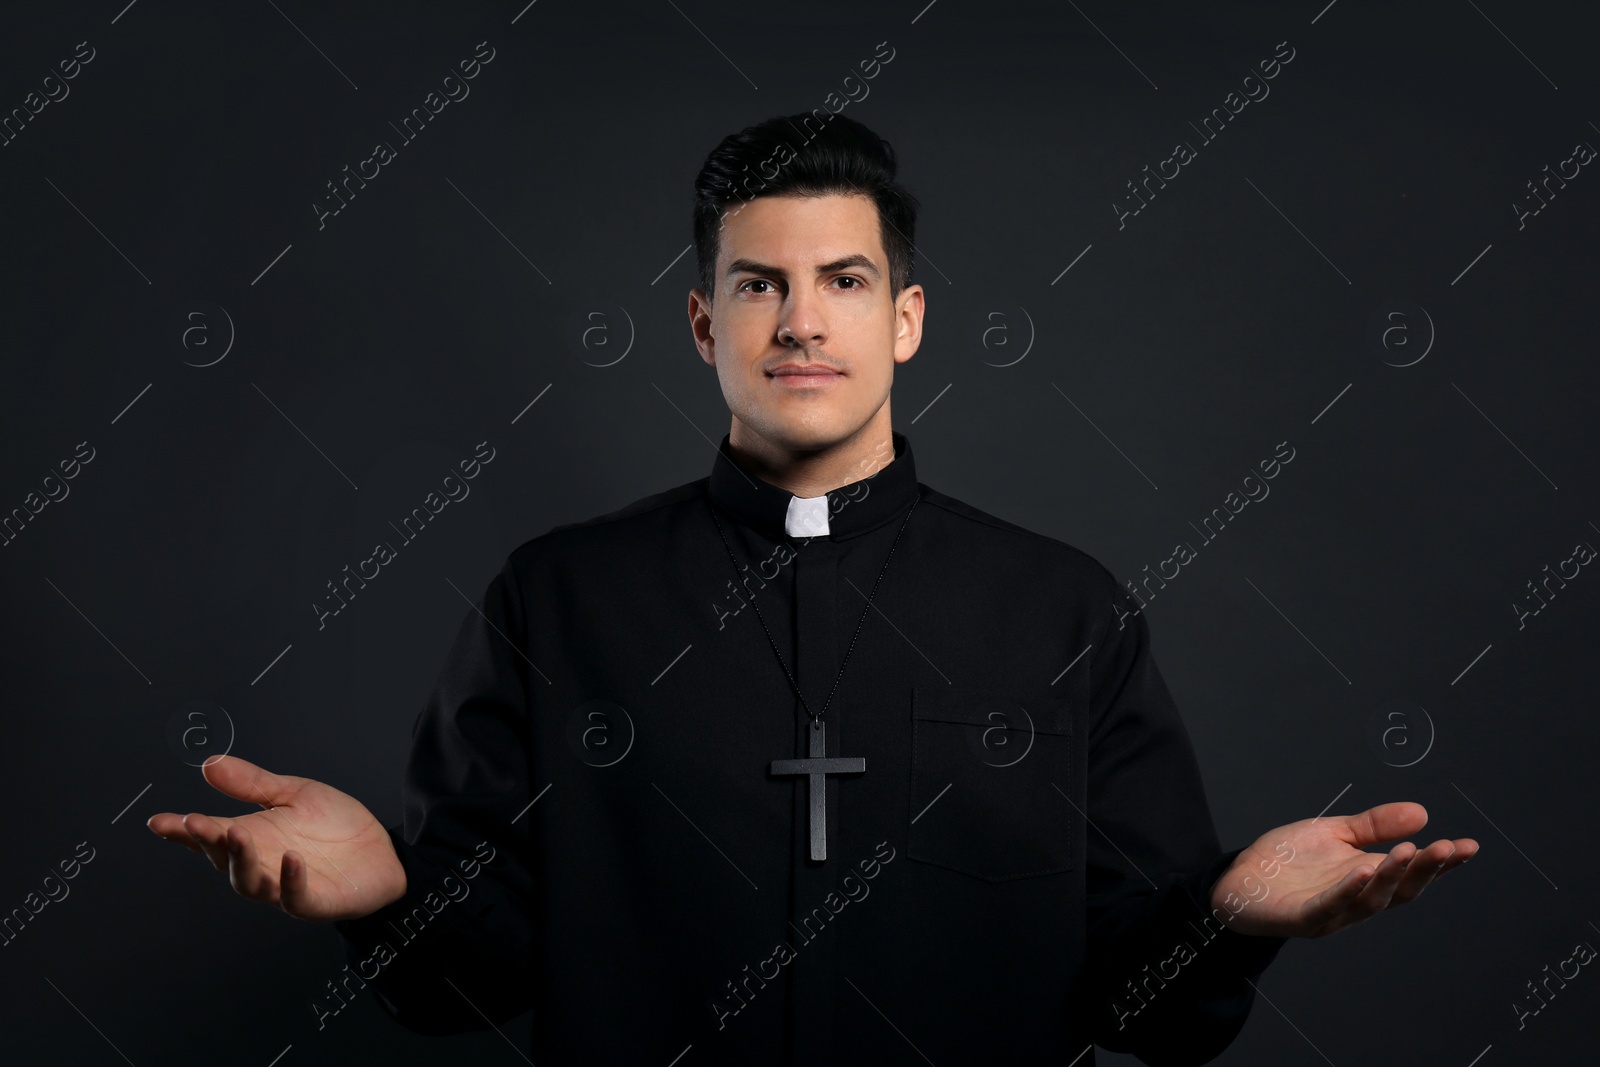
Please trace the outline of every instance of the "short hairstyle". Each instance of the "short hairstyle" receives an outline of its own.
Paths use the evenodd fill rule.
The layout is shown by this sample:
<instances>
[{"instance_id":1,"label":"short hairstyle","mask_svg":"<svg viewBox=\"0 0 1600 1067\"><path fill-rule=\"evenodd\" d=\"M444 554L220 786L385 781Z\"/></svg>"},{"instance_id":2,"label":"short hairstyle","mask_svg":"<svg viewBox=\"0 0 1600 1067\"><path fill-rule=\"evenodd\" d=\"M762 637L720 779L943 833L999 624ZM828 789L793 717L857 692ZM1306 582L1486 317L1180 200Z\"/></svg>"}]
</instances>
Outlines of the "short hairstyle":
<instances>
[{"instance_id":1,"label":"short hairstyle","mask_svg":"<svg viewBox=\"0 0 1600 1067\"><path fill-rule=\"evenodd\" d=\"M706 159L694 183L694 229L700 286L709 299L714 299L720 232L730 206L765 196L807 197L834 194L858 194L870 197L877 209L881 242L887 256L891 301L912 282L917 199L894 179L897 167L893 147L861 122L819 108L811 113L774 117L725 137Z\"/></svg>"}]
</instances>

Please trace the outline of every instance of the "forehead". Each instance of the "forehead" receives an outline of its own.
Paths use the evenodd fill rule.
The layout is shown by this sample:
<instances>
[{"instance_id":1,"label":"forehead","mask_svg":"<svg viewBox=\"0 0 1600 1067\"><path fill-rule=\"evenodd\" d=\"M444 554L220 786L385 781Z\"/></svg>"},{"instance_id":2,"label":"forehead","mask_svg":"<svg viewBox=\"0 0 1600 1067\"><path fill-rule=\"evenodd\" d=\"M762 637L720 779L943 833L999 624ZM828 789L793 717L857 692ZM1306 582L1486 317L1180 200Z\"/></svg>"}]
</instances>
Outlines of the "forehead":
<instances>
[{"instance_id":1,"label":"forehead","mask_svg":"<svg viewBox=\"0 0 1600 1067\"><path fill-rule=\"evenodd\" d=\"M865 254L881 267L885 265L877 207L867 195L832 194L823 196L769 196L727 206L719 243L719 262L726 263L735 258L753 259L774 265L809 266L856 253Z\"/></svg>"}]
</instances>

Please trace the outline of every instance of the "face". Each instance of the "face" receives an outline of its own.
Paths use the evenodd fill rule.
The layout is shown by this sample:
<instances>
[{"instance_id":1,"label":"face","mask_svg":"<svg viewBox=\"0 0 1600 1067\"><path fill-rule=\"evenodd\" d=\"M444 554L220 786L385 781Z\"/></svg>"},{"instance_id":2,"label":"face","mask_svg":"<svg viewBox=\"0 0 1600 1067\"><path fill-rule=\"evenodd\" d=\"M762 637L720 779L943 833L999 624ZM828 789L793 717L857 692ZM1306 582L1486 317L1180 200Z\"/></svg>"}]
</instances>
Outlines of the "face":
<instances>
[{"instance_id":1,"label":"face","mask_svg":"<svg viewBox=\"0 0 1600 1067\"><path fill-rule=\"evenodd\" d=\"M751 433L790 453L812 452L867 438L888 438L889 397L895 365L910 359L920 343L923 302L922 286L909 286L891 301L887 257L881 242L877 209L870 198L858 194L817 197L760 197L729 209L720 236L714 301L697 288L690 293L690 321L702 359L715 368L733 419L733 441Z\"/></svg>"}]
</instances>

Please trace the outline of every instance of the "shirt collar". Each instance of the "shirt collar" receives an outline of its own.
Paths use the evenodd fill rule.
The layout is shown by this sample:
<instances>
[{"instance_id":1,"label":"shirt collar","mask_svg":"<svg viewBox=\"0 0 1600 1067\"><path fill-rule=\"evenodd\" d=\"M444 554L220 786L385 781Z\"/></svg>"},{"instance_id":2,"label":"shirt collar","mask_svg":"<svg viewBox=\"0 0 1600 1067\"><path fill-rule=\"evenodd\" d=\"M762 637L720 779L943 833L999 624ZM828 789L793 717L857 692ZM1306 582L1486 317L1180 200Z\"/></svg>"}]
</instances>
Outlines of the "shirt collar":
<instances>
[{"instance_id":1,"label":"shirt collar","mask_svg":"<svg viewBox=\"0 0 1600 1067\"><path fill-rule=\"evenodd\" d=\"M738 467L732 457L729 435L722 437L709 479L708 490L712 505L769 538L825 536L836 541L863 533L905 512L919 489L909 440L901 433L890 431L896 457L877 472L816 497L802 498Z\"/></svg>"}]
</instances>

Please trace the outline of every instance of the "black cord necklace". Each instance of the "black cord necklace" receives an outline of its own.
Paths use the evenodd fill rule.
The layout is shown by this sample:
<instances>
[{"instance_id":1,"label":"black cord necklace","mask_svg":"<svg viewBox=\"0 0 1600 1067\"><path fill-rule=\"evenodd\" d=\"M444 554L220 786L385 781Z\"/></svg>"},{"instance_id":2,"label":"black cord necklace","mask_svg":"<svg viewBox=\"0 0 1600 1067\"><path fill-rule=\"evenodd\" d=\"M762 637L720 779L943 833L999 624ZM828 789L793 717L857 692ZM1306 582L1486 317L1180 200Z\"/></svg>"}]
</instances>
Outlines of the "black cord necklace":
<instances>
[{"instance_id":1,"label":"black cord necklace","mask_svg":"<svg viewBox=\"0 0 1600 1067\"><path fill-rule=\"evenodd\" d=\"M865 773L864 757L827 757L826 725L821 718L830 703L844 672L879 585L912 513L920 499L919 491L903 520L871 590L839 671L822 708L812 712L780 651L753 595L750 600L774 653L811 721L807 758L776 760L771 762L770 773L779 776L804 776L808 779L810 820L810 857L815 860L826 860L826 779L829 774ZM739 576L739 564L708 495L707 501L712 517L735 571Z\"/></svg>"}]
</instances>

